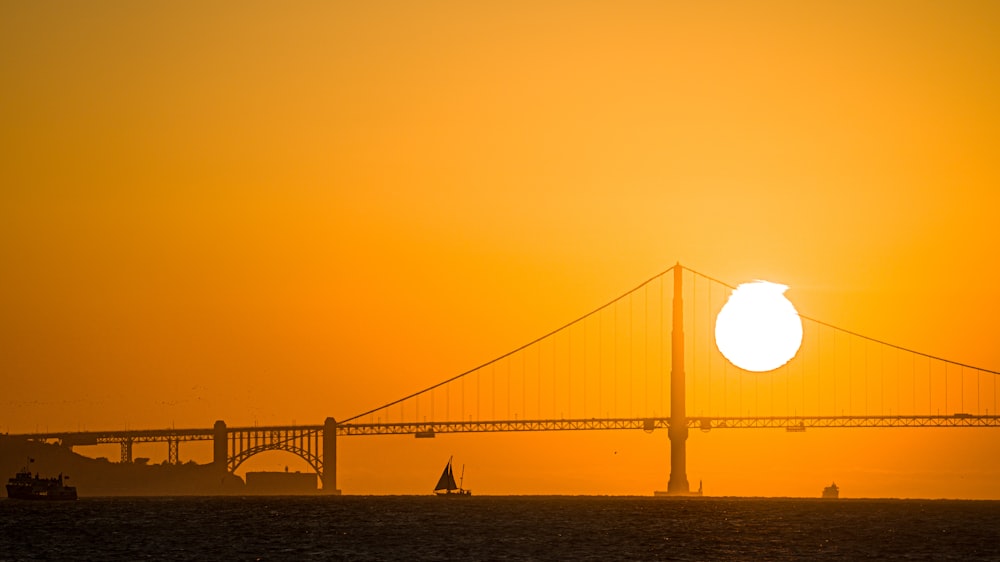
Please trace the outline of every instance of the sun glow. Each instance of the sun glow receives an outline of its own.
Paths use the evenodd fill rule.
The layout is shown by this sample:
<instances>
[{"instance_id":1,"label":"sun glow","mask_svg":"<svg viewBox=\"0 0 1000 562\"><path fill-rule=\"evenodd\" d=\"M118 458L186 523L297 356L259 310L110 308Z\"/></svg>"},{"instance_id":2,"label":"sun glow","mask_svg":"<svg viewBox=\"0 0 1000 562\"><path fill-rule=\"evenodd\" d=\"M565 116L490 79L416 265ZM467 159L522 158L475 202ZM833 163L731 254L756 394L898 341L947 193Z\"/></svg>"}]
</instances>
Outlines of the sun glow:
<instances>
[{"instance_id":1,"label":"sun glow","mask_svg":"<svg viewBox=\"0 0 1000 562\"><path fill-rule=\"evenodd\" d=\"M734 365L745 370L755 372L768 372L782 366L794 357L802 343L802 325L800 317L791 302L783 295L788 286L762 281L738 285L718 315L716 325L716 344L723 356Z\"/></svg>"}]
</instances>

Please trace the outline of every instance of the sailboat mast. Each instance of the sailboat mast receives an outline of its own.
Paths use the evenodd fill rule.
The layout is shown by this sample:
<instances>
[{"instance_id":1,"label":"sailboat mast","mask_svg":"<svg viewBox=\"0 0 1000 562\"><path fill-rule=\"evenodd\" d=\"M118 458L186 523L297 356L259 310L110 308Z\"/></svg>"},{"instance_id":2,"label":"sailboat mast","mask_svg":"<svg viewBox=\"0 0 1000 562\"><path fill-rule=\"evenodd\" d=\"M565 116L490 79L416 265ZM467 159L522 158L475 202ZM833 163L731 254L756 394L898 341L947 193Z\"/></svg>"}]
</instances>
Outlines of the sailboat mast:
<instances>
[{"instance_id":1,"label":"sailboat mast","mask_svg":"<svg viewBox=\"0 0 1000 562\"><path fill-rule=\"evenodd\" d=\"M460 477L459 489L462 490L464 485L464 470L465 466L463 463L462 470Z\"/></svg>"}]
</instances>

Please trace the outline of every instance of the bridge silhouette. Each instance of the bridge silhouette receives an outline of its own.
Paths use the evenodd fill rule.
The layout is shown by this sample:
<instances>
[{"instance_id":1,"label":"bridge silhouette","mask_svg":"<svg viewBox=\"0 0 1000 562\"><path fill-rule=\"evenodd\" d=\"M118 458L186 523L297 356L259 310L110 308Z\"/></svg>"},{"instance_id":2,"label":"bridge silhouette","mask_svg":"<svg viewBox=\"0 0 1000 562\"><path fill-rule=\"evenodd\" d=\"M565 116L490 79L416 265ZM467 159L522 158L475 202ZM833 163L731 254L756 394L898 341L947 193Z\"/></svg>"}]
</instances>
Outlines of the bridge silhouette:
<instances>
[{"instance_id":1,"label":"bridge silhouette","mask_svg":"<svg viewBox=\"0 0 1000 562\"><path fill-rule=\"evenodd\" d=\"M785 365L769 373L749 373L730 364L714 346L715 319L734 286L676 264L601 306L552 331L479 366L392 401L339 421L329 417L322 425L230 427L218 420L212 428L33 433L20 436L37 441L56 441L68 447L119 443L122 462L131 462L134 443L166 442L170 464L179 462L179 442L213 440L213 466L233 474L249 458L267 451L282 450L302 457L318 475L325 493L336 493L337 441L338 437L411 434L420 439L448 433L607 430L668 430L671 468L665 494L680 495L690 493L686 473L686 442L690 430L747 429L782 429L795 432L815 428L908 427L1000 427L997 408L1000 373L895 345L802 315L804 340L798 354Z\"/></svg>"}]
</instances>

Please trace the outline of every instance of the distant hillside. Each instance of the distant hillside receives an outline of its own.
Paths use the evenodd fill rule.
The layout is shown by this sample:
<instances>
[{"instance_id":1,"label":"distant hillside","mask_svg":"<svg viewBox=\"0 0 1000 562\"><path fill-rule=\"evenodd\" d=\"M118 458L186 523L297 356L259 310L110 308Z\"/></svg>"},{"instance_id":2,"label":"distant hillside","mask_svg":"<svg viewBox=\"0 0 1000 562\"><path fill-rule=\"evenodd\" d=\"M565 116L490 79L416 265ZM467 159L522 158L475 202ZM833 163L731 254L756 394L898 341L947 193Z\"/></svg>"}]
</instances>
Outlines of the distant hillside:
<instances>
[{"instance_id":1,"label":"distant hillside","mask_svg":"<svg viewBox=\"0 0 1000 562\"><path fill-rule=\"evenodd\" d=\"M198 495L228 495L245 493L244 481L236 475L220 475L212 465L200 465L194 462L178 465L161 464L157 465L112 463L104 459L94 459L77 454L68 448L59 445L29 441L21 438L0 435L0 477L4 482L24 466L29 457L34 459L30 469L44 477L55 476L60 473L71 478L67 484L77 486L79 497L98 496ZM0 497L6 497L6 490L0 487Z\"/></svg>"}]
</instances>

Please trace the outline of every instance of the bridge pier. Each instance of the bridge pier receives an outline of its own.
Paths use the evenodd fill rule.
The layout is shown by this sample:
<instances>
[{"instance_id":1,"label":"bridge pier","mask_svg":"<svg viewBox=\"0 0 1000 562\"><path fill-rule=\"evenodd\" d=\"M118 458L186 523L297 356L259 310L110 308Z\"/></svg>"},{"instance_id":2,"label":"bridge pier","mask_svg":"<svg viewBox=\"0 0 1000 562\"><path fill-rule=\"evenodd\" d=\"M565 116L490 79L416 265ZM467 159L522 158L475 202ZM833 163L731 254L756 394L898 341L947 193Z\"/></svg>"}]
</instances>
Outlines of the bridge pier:
<instances>
[{"instance_id":1,"label":"bridge pier","mask_svg":"<svg viewBox=\"0 0 1000 562\"><path fill-rule=\"evenodd\" d=\"M214 425L213 432L213 465L217 471L224 473L228 472L228 432L225 422L221 420L217 420Z\"/></svg>"},{"instance_id":2,"label":"bridge pier","mask_svg":"<svg viewBox=\"0 0 1000 562\"><path fill-rule=\"evenodd\" d=\"M323 432L323 461L322 492L325 494L336 495L340 495L342 491L337 488L337 423L334 418L329 417L325 420Z\"/></svg>"},{"instance_id":3,"label":"bridge pier","mask_svg":"<svg viewBox=\"0 0 1000 562\"><path fill-rule=\"evenodd\" d=\"M121 463L130 463L133 461L132 452L133 440L130 438L125 438L120 442L121 450Z\"/></svg>"},{"instance_id":4,"label":"bridge pier","mask_svg":"<svg viewBox=\"0 0 1000 562\"><path fill-rule=\"evenodd\" d=\"M173 465L180 464L179 457L179 439L175 438L171 439L168 438L168 460L167 458L168 463Z\"/></svg>"}]
</instances>

